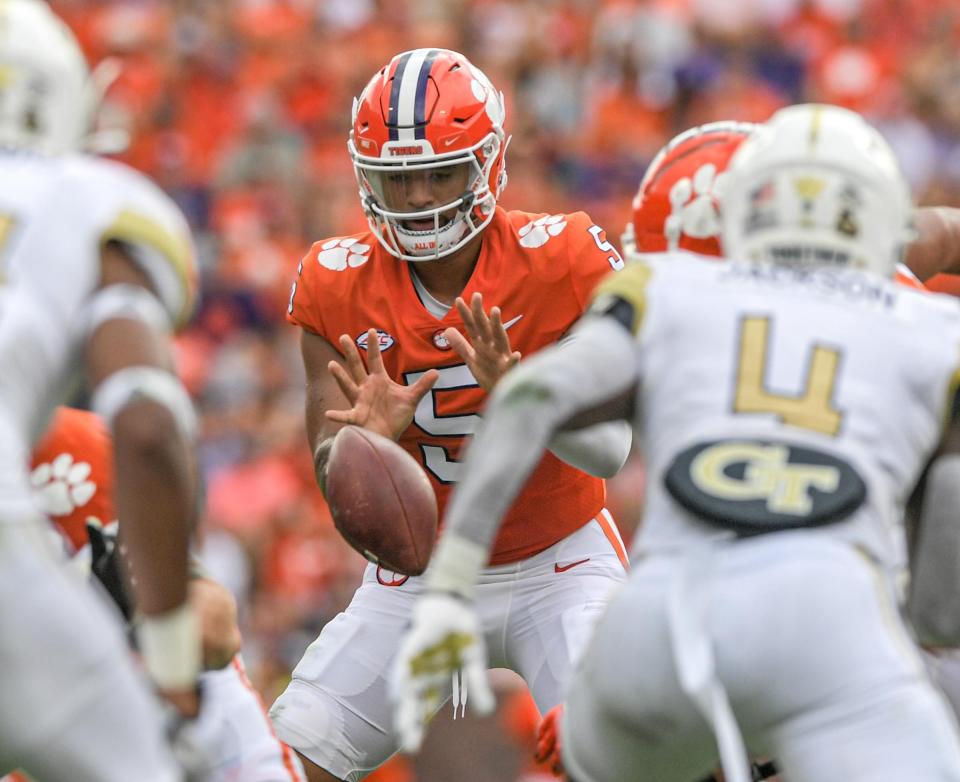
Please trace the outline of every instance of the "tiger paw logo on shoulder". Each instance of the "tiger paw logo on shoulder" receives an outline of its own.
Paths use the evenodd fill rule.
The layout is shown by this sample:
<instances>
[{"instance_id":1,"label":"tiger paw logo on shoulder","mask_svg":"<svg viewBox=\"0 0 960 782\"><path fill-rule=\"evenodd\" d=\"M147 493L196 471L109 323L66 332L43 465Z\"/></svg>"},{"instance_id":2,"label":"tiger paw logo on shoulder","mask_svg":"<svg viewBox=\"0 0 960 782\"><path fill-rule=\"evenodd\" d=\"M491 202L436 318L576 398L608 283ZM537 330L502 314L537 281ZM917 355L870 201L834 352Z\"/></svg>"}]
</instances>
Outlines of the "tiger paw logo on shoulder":
<instances>
[{"instance_id":1,"label":"tiger paw logo on shoulder","mask_svg":"<svg viewBox=\"0 0 960 782\"><path fill-rule=\"evenodd\" d=\"M364 265L369 259L371 247L365 244L359 243L355 237L332 239L322 244L317 256L317 260L322 267L335 271L342 271L348 268L354 268Z\"/></svg>"}]
</instances>

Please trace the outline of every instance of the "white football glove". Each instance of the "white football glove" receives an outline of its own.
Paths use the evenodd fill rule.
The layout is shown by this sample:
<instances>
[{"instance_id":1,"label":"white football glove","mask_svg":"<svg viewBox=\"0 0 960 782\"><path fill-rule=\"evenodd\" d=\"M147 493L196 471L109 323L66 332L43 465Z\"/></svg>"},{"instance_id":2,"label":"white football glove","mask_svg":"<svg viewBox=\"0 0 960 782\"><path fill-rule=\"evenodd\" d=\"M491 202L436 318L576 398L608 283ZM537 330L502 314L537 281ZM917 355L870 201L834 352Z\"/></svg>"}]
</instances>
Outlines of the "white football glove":
<instances>
[{"instance_id":1,"label":"white football glove","mask_svg":"<svg viewBox=\"0 0 960 782\"><path fill-rule=\"evenodd\" d=\"M394 707L394 726L403 752L416 753L421 745L426 725L448 696L452 680L459 672L464 703L468 690L471 697L471 708L480 715L490 714L495 706L495 699L487 680L487 656L474 607L462 599L446 593L426 592L419 599L414 608L411 624L401 644L390 681L390 694Z\"/></svg>"}]
</instances>

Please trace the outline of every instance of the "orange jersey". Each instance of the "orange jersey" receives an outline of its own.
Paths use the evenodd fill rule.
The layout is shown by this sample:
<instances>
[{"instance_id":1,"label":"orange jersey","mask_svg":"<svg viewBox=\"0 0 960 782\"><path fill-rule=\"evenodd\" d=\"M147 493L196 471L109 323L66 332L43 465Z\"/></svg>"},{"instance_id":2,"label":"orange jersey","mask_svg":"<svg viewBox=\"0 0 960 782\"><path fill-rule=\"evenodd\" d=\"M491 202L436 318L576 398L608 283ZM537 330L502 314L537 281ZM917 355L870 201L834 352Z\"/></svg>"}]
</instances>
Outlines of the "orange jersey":
<instances>
[{"instance_id":1,"label":"orange jersey","mask_svg":"<svg viewBox=\"0 0 960 782\"><path fill-rule=\"evenodd\" d=\"M105 525L116 519L113 501L113 454L111 437L103 421L93 413L69 407L59 407L52 419L46 432L35 448L32 459L32 482L34 491L42 508L78 551L87 543L86 519L93 516Z\"/></svg>"},{"instance_id":2,"label":"orange jersey","mask_svg":"<svg viewBox=\"0 0 960 782\"><path fill-rule=\"evenodd\" d=\"M386 370L397 383L412 384L428 369L438 369L441 378L418 405L412 425L399 437L399 443L421 463L435 487L441 516L462 467L459 459L467 438L475 431L487 394L479 387L465 364L441 335L450 325L465 333L464 323L454 307L440 321L426 310L416 291L408 264L389 255L370 232L315 243L300 264L288 308L288 320L336 345L340 335L347 334L364 350L368 328L376 328ZM513 347L526 357L563 336L582 314L594 285L607 273L624 265L618 254L584 212L550 216L498 209L484 233L478 262L461 296L468 301L474 292L482 293L485 307L499 306ZM491 564L502 564L531 556L563 538L595 516L604 504L604 481L581 472L547 453L506 517L494 545Z\"/></svg>"}]
</instances>

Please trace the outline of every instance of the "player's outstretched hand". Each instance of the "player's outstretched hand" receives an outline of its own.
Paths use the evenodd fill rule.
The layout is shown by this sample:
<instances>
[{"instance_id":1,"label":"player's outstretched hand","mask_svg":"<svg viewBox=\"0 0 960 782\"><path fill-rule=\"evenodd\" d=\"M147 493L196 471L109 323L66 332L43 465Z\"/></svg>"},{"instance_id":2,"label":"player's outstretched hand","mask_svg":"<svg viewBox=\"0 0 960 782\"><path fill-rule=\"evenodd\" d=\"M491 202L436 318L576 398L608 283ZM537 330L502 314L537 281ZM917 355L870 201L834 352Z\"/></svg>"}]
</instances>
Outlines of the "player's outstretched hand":
<instances>
[{"instance_id":1,"label":"player's outstretched hand","mask_svg":"<svg viewBox=\"0 0 960 782\"><path fill-rule=\"evenodd\" d=\"M428 370L412 385L407 386L396 383L388 374L383 363L376 330L370 329L367 333L367 361L366 366L356 345L349 335L341 335L339 342L345 361L344 365L332 360L327 367L352 407L345 410L327 410L326 417L335 422L357 425L396 440L412 421L417 404L436 382L439 376L436 370Z\"/></svg>"},{"instance_id":2,"label":"player's outstretched hand","mask_svg":"<svg viewBox=\"0 0 960 782\"><path fill-rule=\"evenodd\" d=\"M562 703L547 712L538 728L536 740L536 748L534 758L537 763L547 765L553 775L559 778L564 778L564 773L561 756L561 745L560 724L564 707Z\"/></svg>"},{"instance_id":3,"label":"player's outstretched hand","mask_svg":"<svg viewBox=\"0 0 960 782\"><path fill-rule=\"evenodd\" d=\"M394 726L402 752L416 753L421 745L426 725L449 695L454 673L460 672L460 679L469 693L471 708L480 715L489 714L495 706L495 699L486 677L487 657L475 610L462 599L446 593L427 592L418 600L413 612L411 624L401 644L390 679L390 694L394 710Z\"/></svg>"},{"instance_id":4,"label":"player's outstretched hand","mask_svg":"<svg viewBox=\"0 0 960 782\"><path fill-rule=\"evenodd\" d=\"M470 306L459 296L455 301L455 305L463 321L467 334L466 338L456 329L452 327L445 329L444 336L451 346L463 359L480 386L485 390L491 390L499 378L521 359L521 352L511 350L509 337L503 324L499 307L493 307L488 314L484 311L482 294L476 292L472 295Z\"/></svg>"}]
</instances>

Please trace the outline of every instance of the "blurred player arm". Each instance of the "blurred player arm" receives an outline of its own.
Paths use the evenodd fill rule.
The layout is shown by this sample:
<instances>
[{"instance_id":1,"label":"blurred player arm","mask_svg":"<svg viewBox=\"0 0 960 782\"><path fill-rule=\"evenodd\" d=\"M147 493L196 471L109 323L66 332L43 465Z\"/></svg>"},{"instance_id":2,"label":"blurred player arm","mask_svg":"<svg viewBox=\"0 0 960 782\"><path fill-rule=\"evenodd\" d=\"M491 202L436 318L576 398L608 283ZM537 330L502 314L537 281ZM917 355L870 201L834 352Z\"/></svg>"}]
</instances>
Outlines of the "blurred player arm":
<instances>
[{"instance_id":1,"label":"blurred player arm","mask_svg":"<svg viewBox=\"0 0 960 782\"><path fill-rule=\"evenodd\" d=\"M908 246L905 260L907 265L921 281L929 279L938 273L960 274L960 209L947 207L922 207L914 210L913 220L917 235L916 239Z\"/></svg>"},{"instance_id":2,"label":"blurred player arm","mask_svg":"<svg viewBox=\"0 0 960 782\"><path fill-rule=\"evenodd\" d=\"M952 421L939 450L926 471L920 491L916 495L913 510L918 519L911 550L911 576L907 599L907 614L912 623L919 641L926 646L960 646L960 414L960 405L954 400Z\"/></svg>"},{"instance_id":3,"label":"blurred player arm","mask_svg":"<svg viewBox=\"0 0 960 782\"><path fill-rule=\"evenodd\" d=\"M192 557L191 566L192 576L188 588L188 598L198 618L201 638L203 670L214 670L224 668L240 650L242 640L238 624L236 600L227 588L203 575L203 569L198 560ZM126 576L129 567L122 564L126 549L117 544L116 525L104 528L97 519L89 518L86 525L90 549L90 566L92 575L100 584L128 622L136 622L136 608L131 601L128 580Z\"/></svg>"},{"instance_id":4,"label":"blurred player arm","mask_svg":"<svg viewBox=\"0 0 960 782\"><path fill-rule=\"evenodd\" d=\"M188 548L197 513L197 487L191 447L196 422L188 395L173 372L168 334L170 320L145 275L119 243L110 242L102 250L101 286L88 307L86 362L94 408L111 426L115 447L117 512L123 520L123 538L136 579L136 601L144 617L138 635L147 670L160 690L185 714L195 713L198 705L195 684L200 664L200 646L195 617L187 601Z\"/></svg>"},{"instance_id":5,"label":"blurred player arm","mask_svg":"<svg viewBox=\"0 0 960 782\"><path fill-rule=\"evenodd\" d=\"M502 321L500 308L494 305L489 312L484 311L482 294L474 292L469 305L459 296L455 301L455 306L462 319L466 335L452 327L445 330L444 335L454 350L465 362L481 388L490 392L499 380L521 360L521 353L512 349L508 332ZM547 447L553 454L568 464L594 476L608 478L619 472L629 455L632 439L632 431L628 423L616 421L574 431L556 433ZM571 334L564 337L563 342L576 338Z\"/></svg>"},{"instance_id":6,"label":"blurred player arm","mask_svg":"<svg viewBox=\"0 0 960 782\"><path fill-rule=\"evenodd\" d=\"M483 423L467 451L464 477L455 490L445 521L445 530L427 573L430 587L471 598L477 574L486 563L489 547L504 515L538 463L556 432L631 418L637 381L633 336L615 317L588 315L576 326L576 337L541 351L521 364L497 385L486 410Z\"/></svg>"},{"instance_id":7,"label":"blurred player arm","mask_svg":"<svg viewBox=\"0 0 960 782\"><path fill-rule=\"evenodd\" d=\"M548 450L566 463L596 477L609 478L617 474L623 466L629 456L632 444L632 426L628 420L613 420L573 429L556 431L548 444ZM562 343L567 343L578 338L579 332L575 331L563 338Z\"/></svg>"},{"instance_id":8,"label":"blurred player arm","mask_svg":"<svg viewBox=\"0 0 960 782\"><path fill-rule=\"evenodd\" d=\"M306 426L314 462L315 474L321 490L325 492L326 467L335 434L344 425L357 425L396 440L411 423L418 402L432 387L439 376L436 370L429 370L413 385L407 386L396 383L385 370L380 351L377 332L372 329L367 334L366 364L350 335L340 335L339 344L342 353L337 351L326 339L305 329L302 333L301 350L307 378L306 405Z\"/></svg>"}]
</instances>

